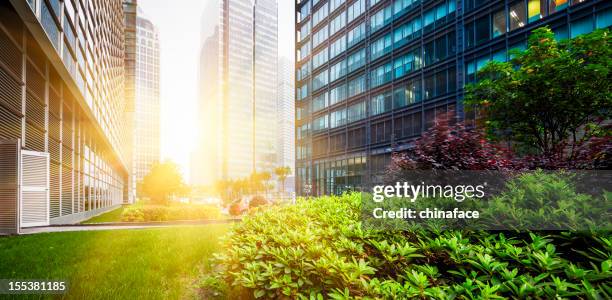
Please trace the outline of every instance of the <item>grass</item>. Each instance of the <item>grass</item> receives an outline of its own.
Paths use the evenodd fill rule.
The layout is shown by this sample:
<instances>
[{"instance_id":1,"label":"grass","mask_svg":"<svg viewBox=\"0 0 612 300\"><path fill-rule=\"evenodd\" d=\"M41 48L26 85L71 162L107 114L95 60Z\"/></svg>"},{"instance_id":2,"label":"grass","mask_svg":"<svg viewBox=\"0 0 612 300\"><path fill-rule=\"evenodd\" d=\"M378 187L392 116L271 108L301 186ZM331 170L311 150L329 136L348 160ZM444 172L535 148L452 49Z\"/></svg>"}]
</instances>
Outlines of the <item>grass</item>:
<instances>
[{"instance_id":1,"label":"grass","mask_svg":"<svg viewBox=\"0 0 612 300\"><path fill-rule=\"evenodd\" d=\"M107 222L121 222L121 216L123 212L128 206L127 205L123 205L113 210L94 217L85 221L81 222L84 224L104 223Z\"/></svg>"},{"instance_id":2,"label":"grass","mask_svg":"<svg viewBox=\"0 0 612 300\"><path fill-rule=\"evenodd\" d=\"M188 298L194 296L191 286L199 273L210 268L206 261L214 252L219 250L218 237L226 233L230 225L222 224L204 226L129 230L93 231L50 233L0 238L0 278L9 279L44 279L69 280L69 292L64 296L68 299L171 299ZM30 295L25 298L36 299L43 297L38 295Z\"/></svg>"}]
</instances>

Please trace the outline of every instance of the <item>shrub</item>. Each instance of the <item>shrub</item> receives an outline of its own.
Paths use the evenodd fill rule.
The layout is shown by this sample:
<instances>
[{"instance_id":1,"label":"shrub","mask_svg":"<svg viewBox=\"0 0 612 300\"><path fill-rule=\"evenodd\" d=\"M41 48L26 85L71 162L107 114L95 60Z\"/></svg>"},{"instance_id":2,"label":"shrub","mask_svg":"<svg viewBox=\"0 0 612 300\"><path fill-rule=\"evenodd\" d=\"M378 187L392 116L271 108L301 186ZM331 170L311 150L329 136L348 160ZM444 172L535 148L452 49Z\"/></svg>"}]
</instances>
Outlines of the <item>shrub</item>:
<instances>
[{"instance_id":1,"label":"shrub","mask_svg":"<svg viewBox=\"0 0 612 300\"><path fill-rule=\"evenodd\" d=\"M194 220L199 220L218 219L221 215L219 208L207 205L197 205L177 204L168 206L158 205L142 205L126 208L123 212L121 217L122 221L129 222L140 222L163 221Z\"/></svg>"},{"instance_id":2,"label":"shrub","mask_svg":"<svg viewBox=\"0 0 612 300\"><path fill-rule=\"evenodd\" d=\"M529 232L518 233L453 230L439 232L420 230L396 232L365 230L359 220L361 200L359 194L348 194L341 197L322 197L309 200L299 200L295 206L275 206L246 217L225 240L225 251L216 255L217 273L204 275L201 283L203 294L214 295L213 290L224 298L344 299L357 298L391 299L426 298L442 299L553 298L610 298L609 282L612 278L612 238L609 233L561 233L557 234ZM220 282L225 282L224 289L214 289Z\"/></svg>"},{"instance_id":3,"label":"shrub","mask_svg":"<svg viewBox=\"0 0 612 300\"><path fill-rule=\"evenodd\" d=\"M258 196L254 196L249 203L249 207L250 209L265 205L269 204L268 203L268 201L262 196L256 195Z\"/></svg>"},{"instance_id":4,"label":"shrub","mask_svg":"<svg viewBox=\"0 0 612 300\"><path fill-rule=\"evenodd\" d=\"M243 213L243 209L241 203L239 202L235 202L229 205L229 214L232 216L239 216Z\"/></svg>"}]
</instances>

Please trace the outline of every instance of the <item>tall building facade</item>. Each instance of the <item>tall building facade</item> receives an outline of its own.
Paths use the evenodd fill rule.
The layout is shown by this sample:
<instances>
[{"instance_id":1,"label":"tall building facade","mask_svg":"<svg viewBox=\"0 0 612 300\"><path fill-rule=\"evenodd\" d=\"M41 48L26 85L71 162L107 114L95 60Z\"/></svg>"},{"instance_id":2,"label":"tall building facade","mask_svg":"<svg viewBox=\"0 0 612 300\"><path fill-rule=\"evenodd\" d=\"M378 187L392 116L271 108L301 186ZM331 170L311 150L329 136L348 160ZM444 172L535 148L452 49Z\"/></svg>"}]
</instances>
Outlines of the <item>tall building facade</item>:
<instances>
[{"instance_id":1,"label":"tall building facade","mask_svg":"<svg viewBox=\"0 0 612 300\"><path fill-rule=\"evenodd\" d=\"M277 146L278 152L277 166L287 166L291 168L292 175L295 170L295 117L294 68L293 60L283 57L279 59L278 70L278 85L277 90L278 94L277 113Z\"/></svg>"},{"instance_id":2,"label":"tall building facade","mask_svg":"<svg viewBox=\"0 0 612 300\"><path fill-rule=\"evenodd\" d=\"M148 174L152 165L160 161L160 137L161 133L160 126L161 122L160 117L160 49L158 31L151 21L146 18L140 9L138 11L136 21L136 44L135 77L134 128L133 135L132 174L136 185Z\"/></svg>"},{"instance_id":3,"label":"tall building facade","mask_svg":"<svg viewBox=\"0 0 612 300\"><path fill-rule=\"evenodd\" d=\"M462 102L464 84L475 80L475 73L490 60L508 61L508 49L525 49L528 35L535 28L548 25L559 39L571 38L598 28L610 27L612 20L612 2L597 0L432 0L297 0L296 5L296 138L297 191L301 194L320 195L363 189L378 181L388 164L393 151L403 151L411 148L414 140L433 125L436 116L452 112L464 118Z\"/></svg>"},{"instance_id":4,"label":"tall building facade","mask_svg":"<svg viewBox=\"0 0 612 300\"><path fill-rule=\"evenodd\" d=\"M2 161L1 190L11 186L10 181L17 184L19 192L12 197L3 192L0 201L0 223L3 227L14 212L19 227L28 224L70 223L101 212L123 202L128 173L122 146L127 133L123 131L124 117L124 41L123 9L121 1L39 0L0 2L0 141L6 145L12 141L20 146L15 151L32 154L18 159L15 170L11 168L11 154L3 153L0 157ZM26 182L40 182L38 189L25 189ZM32 165L32 156L45 158ZM16 211L9 208L18 202Z\"/></svg>"},{"instance_id":5,"label":"tall building facade","mask_svg":"<svg viewBox=\"0 0 612 300\"><path fill-rule=\"evenodd\" d=\"M221 0L210 1L202 17L202 41L200 61L200 75L199 126L200 134L194 154L192 168L192 183L200 185L209 185L220 179L248 177L253 171L271 170L275 166L276 158L276 107L277 23L277 0Z\"/></svg>"}]
</instances>

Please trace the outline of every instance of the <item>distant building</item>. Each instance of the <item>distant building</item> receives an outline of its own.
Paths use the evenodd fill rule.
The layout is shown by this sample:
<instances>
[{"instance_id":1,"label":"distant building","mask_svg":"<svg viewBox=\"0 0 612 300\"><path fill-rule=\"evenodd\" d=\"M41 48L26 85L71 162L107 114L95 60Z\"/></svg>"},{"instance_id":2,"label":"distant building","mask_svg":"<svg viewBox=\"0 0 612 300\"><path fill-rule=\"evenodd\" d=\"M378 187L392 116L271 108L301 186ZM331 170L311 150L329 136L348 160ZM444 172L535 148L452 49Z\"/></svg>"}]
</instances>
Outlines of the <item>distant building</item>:
<instances>
[{"instance_id":1,"label":"distant building","mask_svg":"<svg viewBox=\"0 0 612 300\"><path fill-rule=\"evenodd\" d=\"M139 10L137 18L135 80L134 137L133 136L134 145L132 157L133 162L132 169L132 174L137 185L149 172L152 165L160 161L160 89L160 48L157 28Z\"/></svg>"},{"instance_id":2,"label":"distant building","mask_svg":"<svg viewBox=\"0 0 612 300\"><path fill-rule=\"evenodd\" d=\"M295 169L295 104L294 100L295 95L294 88L294 63L289 58L280 58L278 66L278 92L277 115L277 146L278 152L277 161L277 165L290 167L291 173L287 179L285 184L286 186L285 191L289 192L293 191L293 185Z\"/></svg>"},{"instance_id":3,"label":"distant building","mask_svg":"<svg viewBox=\"0 0 612 300\"><path fill-rule=\"evenodd\" d=\"M210 2L202 17L202 40L200 60L200 98L198 108L198 128L200 132L192 160L191 175L192 183L199 185L210 185L220 179L239 178L248 176L254 171L272 171L277 162L276 139L276 107L277 97L276 93L277 45L277 0L218 0Z\"/></svg>"},{"instance_id":4,"label":"distant building","mask_svg":"<svg viewBox=\"0 0 612 300\"><path fill-rule=\"evenodd\" d=\"M348 190L360 190L377 183L388 165L393 151L407 151L412 147L414 140L433 125L436 117L451 112L463 118L464 114L462 103L464 84L475 81L477 71L491 60L508 61L510 49L524 49L530 32L540 26L550 26L558 39L571 38L598 28L610 27L612 23L612 2L600 0L468 0L464 1L448 0L423 1L419 0L296 0L296 129L297 189L300 194L316 195L341 193Z\"/></svg>"}]
</instances>

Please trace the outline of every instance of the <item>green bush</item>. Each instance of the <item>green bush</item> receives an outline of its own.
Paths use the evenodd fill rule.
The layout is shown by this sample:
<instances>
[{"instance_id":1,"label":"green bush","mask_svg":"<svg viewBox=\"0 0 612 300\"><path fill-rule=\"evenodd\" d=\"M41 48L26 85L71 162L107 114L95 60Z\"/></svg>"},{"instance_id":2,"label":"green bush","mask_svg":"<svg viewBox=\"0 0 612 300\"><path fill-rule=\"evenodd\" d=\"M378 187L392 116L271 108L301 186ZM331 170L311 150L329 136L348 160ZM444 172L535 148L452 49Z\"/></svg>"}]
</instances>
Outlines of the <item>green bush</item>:
<instances>
[{"instance_id":1,"label":"green bush","mask_svg":"<svg viewBox=\"0 0 612 300\"><path fill-rule=\"evenodd\" d=\"M125 222L139 222L162 221L193 220L199 220L218 219L221 215L219 208L214 206L204 205L175 204L166 206L162 205L139 205L127 208L122 212L121 220Z\"/></svg>"},{"instance_id":2,"label":"green bush","mask_svg":"<svg viewBox=\"0 0 612 300\"><path fill-rule=\"evenodd\" d=\"M355 193L337 197L324 197L308 200L299 200L296 205L271 207L244 218L225 239L225 250L216 255L217 272L203 275L201 283L202 295L226 298L345 299L361 298L382 299L432 298L437 299L567 298L606 299L612 296L610 282L612 278L612 236L608 233L548 232L491 232L462 230L430 231L419 229L404 231L377 231L364 229L359 219L361 200L360 194Z\"/></svg>"}]
</instances>

